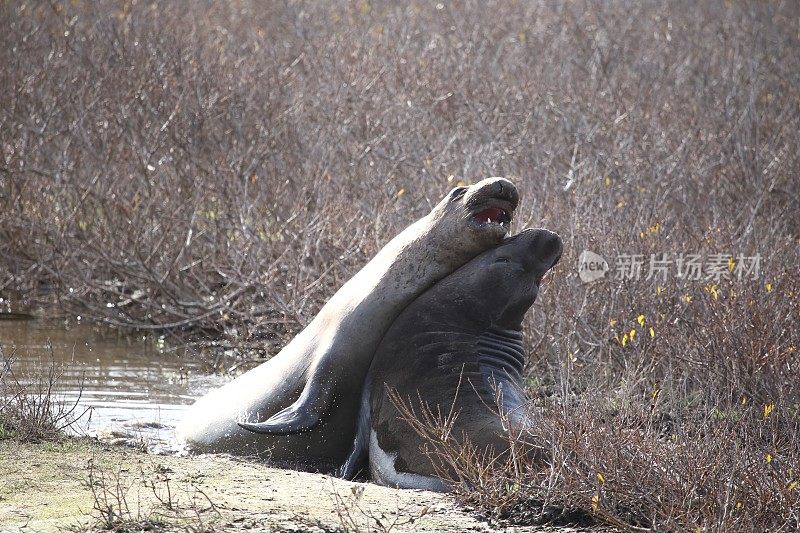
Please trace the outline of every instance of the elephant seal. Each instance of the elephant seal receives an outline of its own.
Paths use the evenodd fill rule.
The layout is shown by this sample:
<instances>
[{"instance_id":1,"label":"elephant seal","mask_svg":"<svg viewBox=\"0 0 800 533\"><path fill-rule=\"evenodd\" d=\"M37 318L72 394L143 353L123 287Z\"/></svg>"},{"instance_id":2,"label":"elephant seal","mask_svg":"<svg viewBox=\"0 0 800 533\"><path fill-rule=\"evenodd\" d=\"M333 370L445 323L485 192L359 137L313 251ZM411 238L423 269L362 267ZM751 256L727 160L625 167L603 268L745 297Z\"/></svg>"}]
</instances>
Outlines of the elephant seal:
<instances>
[{"instance_id":1,"label":"elephant seal","mask_svg":"<svg viewBox=\"0 0 800 533\"><path fill-rule=\"evenodd\" d=\"M302 468L324 470L331 464L342 462L352 441L360 394L373 354L380 340L395 318L416 296L484 250L501 242L506 234L519 199L515 186L504 178L488 178L470 186L455 188L425 216L404 230L381 249L378 254L336 292L308 325L273 358L197 400L177 428L177 437L193 452L216 452L258 456Z\"/></svg>"},{"instance_id":2,"label":"elephant seal","mask_svg":"<svg viewBox=\"0 0 800 533\"><path fill-rule=\"evenodd\" d=\"M424 408L433 413L458 413L450 434L463 443L465 437L478 451L489 450L500 453L509 448L508 432L499 413L504 412L509 423L518 427L527 427L527 421L522 409L525 399L522 374L525 357L521 327L524 316L536 299L542 277L560 258L563 243L558 235L546 229L525 230L480 255L432 287L408 306L396 319L377 348L365 383L355 441L347 460L338 474L351 480L368 463L372 480L388 486L446 491L448 486L439 478L429 457L420 450L425 442L401 416L388 391L418 413Z\"/></svg>"}]
</instances>

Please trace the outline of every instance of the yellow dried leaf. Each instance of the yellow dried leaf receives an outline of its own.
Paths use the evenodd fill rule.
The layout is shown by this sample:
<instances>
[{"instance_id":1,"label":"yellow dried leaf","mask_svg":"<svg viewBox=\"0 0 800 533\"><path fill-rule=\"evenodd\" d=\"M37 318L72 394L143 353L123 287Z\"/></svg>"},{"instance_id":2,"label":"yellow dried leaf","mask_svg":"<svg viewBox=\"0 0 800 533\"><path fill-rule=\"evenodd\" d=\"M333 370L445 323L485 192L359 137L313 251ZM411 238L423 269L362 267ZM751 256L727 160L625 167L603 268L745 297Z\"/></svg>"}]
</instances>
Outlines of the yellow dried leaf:
<instances>
[{"instance_id":1,"label":"yellow dried leaf","mask_svg":"<svg viewBox=\"0 0 800 533\"><path fill-rule=\"evenodd\" d=\"M719 295L719 291L717 285L715 284L709 284L705 286L705 291L712 295L712 297L716 300L717 300Z\"/></svg>"}]
</instances>

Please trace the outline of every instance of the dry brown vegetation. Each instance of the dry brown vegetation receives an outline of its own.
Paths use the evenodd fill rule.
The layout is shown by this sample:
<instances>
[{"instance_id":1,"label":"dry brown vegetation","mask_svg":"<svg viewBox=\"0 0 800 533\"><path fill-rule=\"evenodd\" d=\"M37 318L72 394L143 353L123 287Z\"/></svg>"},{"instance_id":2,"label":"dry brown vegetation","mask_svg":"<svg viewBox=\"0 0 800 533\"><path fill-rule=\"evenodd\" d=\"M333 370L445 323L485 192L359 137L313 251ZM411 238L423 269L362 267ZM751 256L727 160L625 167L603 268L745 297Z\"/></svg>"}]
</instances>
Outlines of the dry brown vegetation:
<instances>
[{"instance_id":1,"label":"dry brown vegetation","mask_svg":"<svg viewBox=\"0 0 800 533\"><path fill-rule=\"evenodd\" d=\"M576 506L610 524L680 530L793 530L800 526L799 414L800 226L800 9L796 2L471 2L452 4L375 2L241 2L224 3L72 2L3 2L0 11L0 296L31 305L56 301L67 312L118 325L182 333L204 331L237 346L266 346L269 353L301 328L329 296L393 234L423 213L453 184L499 174L515 180L523 196L515 228L543 225L562 234L566 253L528 320L530 393L537 399L541 434L554 454L550 472L521 475L495 472L518 505L537 500ZM586 248L613 260L618 254L687 253L762 257L758 275L741 280L730 270L719 280L664 279L606 280L584 286L577 277L577 257ZM498 507L476 490L472 500L502 516L513 515L514 504Z\"/></svg>"},{"instance_id":2,"label":"dry brown vegetation","mask_svg":"<svg viewBox=\"0 0 800 533\"><path fill-rule=\"evenodd\" d=\"M38 442L62 439L66 431L72 427L78 420L91 415L88 409L79 407L76 401L66 402L63 386L60 380L62 369L53 356L53 348L49 346L50 359L42 363L32 375L19 376L15 371L16 352L13 348L8 355L0 345L0 440L12 438L24 442Z\"/></svg>"}]
</instances>

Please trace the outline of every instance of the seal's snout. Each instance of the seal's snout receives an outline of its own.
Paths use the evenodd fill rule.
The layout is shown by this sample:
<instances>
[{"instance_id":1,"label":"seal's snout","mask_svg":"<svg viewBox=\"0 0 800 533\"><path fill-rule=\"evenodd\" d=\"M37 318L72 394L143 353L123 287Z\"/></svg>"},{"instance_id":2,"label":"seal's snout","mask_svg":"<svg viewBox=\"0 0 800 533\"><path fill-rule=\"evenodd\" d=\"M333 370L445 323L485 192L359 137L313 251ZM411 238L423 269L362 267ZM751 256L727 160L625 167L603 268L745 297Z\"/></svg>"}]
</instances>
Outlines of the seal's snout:
<instances>
[{"instance_id":1,"label":"seal's snout","mask_svg":"<svg viewBox=\"0 0 800 533\"><path fill-rule=\"evenodd\" d=\"M489 184L489 192L493 197L507 201L511 206L515 210L519 203L519 194L515 185L510 181L501 177L488 178Z\"/></svg>"},{"instance_id":2,"label":"seal's snout","mask_svg":"<svg viewBox=\"0 0 800 533\"><path fill-rule=\"evenodd\" d=\"M545 273L553 267L560 260L563 249L563 244L559 235L551 231L544 229L535 229L530 235L530 249L533 261L534 274L538 285Z\"/></svg>"},{"instance_id":3,"label":"seal's snout","mask_svg":"<svg viewBox=\"0 0 800 533\"><path fill-rule=\"evenodd\" d=\"M545 264L547 269L552 268L559 260L561 256L563 248L563 244L559 235L549 230L543 229L538 231L538 233L535 246L537 257L541 263Z\"/></svg>"},{"instance_id":4,"label":"seal's snout","mask_svg":"<svg viewBox=\"0 0 800 533\"><path fill-rule=\"evenodd\" d=\"M518 207L519 201L519 193L515 185L507 179L502 177L492 177L484 179L470 187L467 203L474 206L487 202L498 202L504 205L505 208L513 212Z\"/></svg>"}]
</instances>

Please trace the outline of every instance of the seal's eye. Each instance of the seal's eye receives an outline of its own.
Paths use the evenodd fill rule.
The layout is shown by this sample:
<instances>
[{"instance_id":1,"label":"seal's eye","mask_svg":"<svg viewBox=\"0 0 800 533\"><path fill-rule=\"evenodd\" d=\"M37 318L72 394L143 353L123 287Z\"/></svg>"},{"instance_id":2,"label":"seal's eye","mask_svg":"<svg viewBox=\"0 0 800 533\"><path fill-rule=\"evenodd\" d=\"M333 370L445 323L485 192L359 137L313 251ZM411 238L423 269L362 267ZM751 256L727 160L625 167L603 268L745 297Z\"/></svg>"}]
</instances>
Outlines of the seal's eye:
<instances>
[{"instance_id":1,"label":"seal's eye","mask_svg":"<svg viewBox=\"0 0 800 533\"><path fill-rule=\"evenodd\" d=\"M496 258L495 263L510 263L510 259L506 257L501 257L503 256Z\"/></svg>"},{"instance_id":2,"label":"seal's eye","mask_svg":"<svg viewBox=\"0 0 800 533\"><path fill-rule=\"evenodd\" d=\"M459 199L459 198L463 197L467 190L467 187L458 187L454 189L453 189L450 194L450 201L454 201Z\"/></svg>"}]
</instances>

